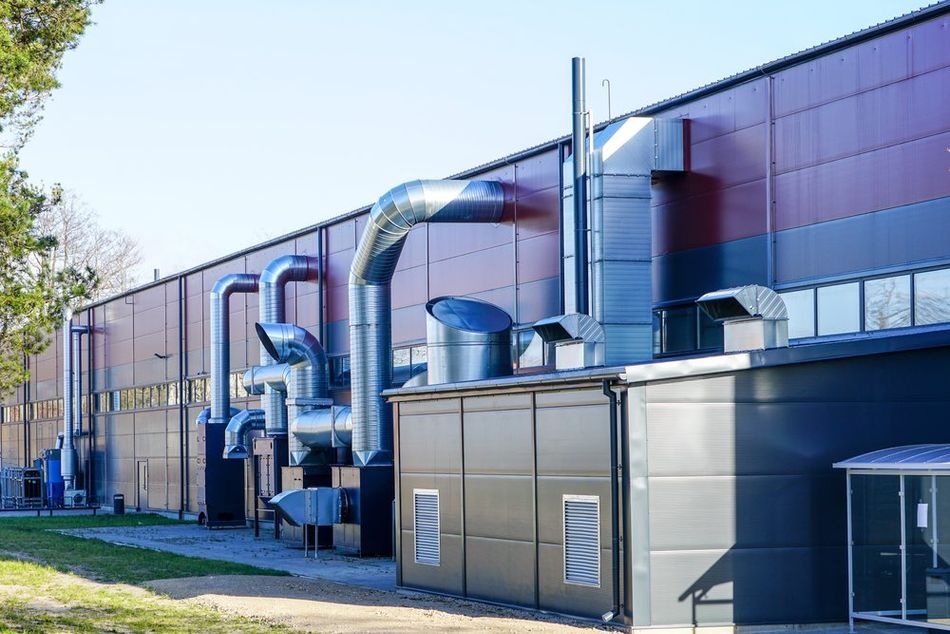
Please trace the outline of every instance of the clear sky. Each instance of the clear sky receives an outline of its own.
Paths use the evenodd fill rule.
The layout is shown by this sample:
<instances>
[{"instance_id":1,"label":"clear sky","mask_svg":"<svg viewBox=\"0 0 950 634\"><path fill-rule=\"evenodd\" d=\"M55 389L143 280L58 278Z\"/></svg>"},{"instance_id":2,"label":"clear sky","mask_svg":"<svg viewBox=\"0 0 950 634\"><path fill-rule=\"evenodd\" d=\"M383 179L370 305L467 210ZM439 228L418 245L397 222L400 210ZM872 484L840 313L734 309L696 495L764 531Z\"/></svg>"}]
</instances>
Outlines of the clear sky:
<instances>
[{"instance_id":1,"label":"clear sky","mask_svg":"<svg viewBox=\"0 0 950 634\"><path fill-rule=\"evenodd\" d=\"M600 80L610 78L614 116L918 8L925 0L678 1L674 2L608 1L336 2L293 0L108 0L93 10L93 23L77 49L67 53L57 90L21 159L32 177L48 184L60 182L98 212L102 224L127 230L143 245L142 281L157 267L166 275L373 202L390 187L413 178L440 178L570 132L570 57L580 54L588 59L588 99L596 121L607 119L607 98Z\"/></svg>"}]
</instances>

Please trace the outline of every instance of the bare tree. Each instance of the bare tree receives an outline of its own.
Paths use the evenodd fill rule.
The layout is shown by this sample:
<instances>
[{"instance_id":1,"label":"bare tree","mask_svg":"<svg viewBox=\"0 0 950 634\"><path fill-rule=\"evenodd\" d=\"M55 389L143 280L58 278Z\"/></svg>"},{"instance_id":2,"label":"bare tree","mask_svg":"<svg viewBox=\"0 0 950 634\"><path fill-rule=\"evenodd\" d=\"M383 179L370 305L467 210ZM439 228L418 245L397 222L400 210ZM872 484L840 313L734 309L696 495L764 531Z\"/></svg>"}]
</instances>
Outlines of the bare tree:
<instances>
[{"instance_id":1,"label":"bare tree","mask_svg":"<svg viewBox=\"0 0 950 634\"><path fill-rule=\"evenodd\" d=\"M140 248L135 239L121 230L106 229L99 225L97 215L73 193L54 187L50 203L37 217L35 225L38 234L56 237L57 244L49 255L55 270L62 270L66 267L90 268L97 275L98 283L92 292L94 301L129 290L138 283L137 268L142 260Z\"/></svg>"}]
</instances>

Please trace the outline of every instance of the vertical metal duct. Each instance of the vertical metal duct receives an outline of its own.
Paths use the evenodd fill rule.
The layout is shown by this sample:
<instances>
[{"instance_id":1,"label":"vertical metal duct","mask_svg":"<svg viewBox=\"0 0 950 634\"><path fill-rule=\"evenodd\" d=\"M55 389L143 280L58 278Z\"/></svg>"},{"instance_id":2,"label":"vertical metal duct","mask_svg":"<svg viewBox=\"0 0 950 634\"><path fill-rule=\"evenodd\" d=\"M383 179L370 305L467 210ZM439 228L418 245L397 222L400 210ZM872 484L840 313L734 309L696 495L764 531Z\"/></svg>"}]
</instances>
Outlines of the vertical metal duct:
<instances>
[{"instance_id":1,"label":"vertical metal duct","mask_svg":"<svg viewBox=\"0 0 950 634\"><path fill-rule=\"evenodd\" d=\"M462 297L440 297L426 303L427 358L428 385L483 379L512 374L511 343L511 331L512 321L509 315L499 307L485 301Z\"/></svg>"},{"instance_id":2,"label":"vertical metal duct","mask_svg":"<svg viewBox=\"0 0 950 634\"><path fill-rule=\"evenodd\" d=\"M301 412L321 406L327 407L332 403L327 399L328 389L328 371L326 354L321 344L311 333L295 325L258 323L256 327L259 339L269 355L281 363L290 365L290 380L287 386L288 408L288 416L294 420ZM291 465L301 464L309 452L304 445L293 437L288 437L288 445Z\"/></svg>"},{"instance_id":3,"label":"vertical metal duct","mask_svg":"<svg viewBox=\"0 0 950 634\"><path fill-rule=\"evenodd\" d=\"M390 284L403 244L413 226L423 222L500 222L503 213L504 191L499 182L449 180L417 180L398 186L383 195L372 209L351 268L349 283L349 316L354 463L360 466L392 463L392 430L391 409L379 395L392 384L391 348L391 307Z\"/></svg>"},{"instance_id":4,"label":"vertical metal duct","mask_svg":"<svg viewBox=\"0 0 950 634\"><path fill-rule=\"evenodd\" d=\"M73 442L73 426L74 422L73 401L73 388L72 379L73 369L72 346L72 311L67 310L64 317L63 330L63 399L64 403L63 440L61 455L61 471L64 482L64 489L74 489L76 456Z\"/></svg>"},{"instance_id":5,"label":"vertical metal duct","mask_svg":"<svg viewBox=\"0 0 950 634\"><path fill-rule=\"evenodd\" d=\"M588 163L586 133L586 75L584 58L576 57L572 59L572 108L573 112L572 127L573 179L574 244L575 312L585 314L589 313L588 284L587 204L587 181Z\"/></svg>"},{"instance_id":6,"label":"vertical metal duct","mask_svg":"<svg viewBox=\"0 0 950 634\"><path fill-rule=\"evenodd\" d=\"M71 328L72 332L72 362L73 366L72 375L72 388L74 396L74 416L72 424L73 428L73 436L79 436L82 432L82 381L81 383L82 373L81 332L75 326Z\"/></svg>"},{"instance_id":7,"label":"vertical metal duct","mask_svg":"<svg viewBox=\"0 0 950 634\"><path fill-rule=\"evenodd\" d=\"M229 302L230 295L237 292L248 293L258 292L259 279L256 274L228 274L219 279L214 285L210 294L211 350L210 376L211 380L210 408L210 424L224 424L230 420L230 347Z\"/></svg>"},{"instance_id":8,"label":"vertical metal duct","mask_svg":"<svg viewBox=\"0 0 950 634\"><path fill-rule=\"evenodd\" d=\"M317 280L319 275L319 260L310 256L296 255L285 255L272 260L260 274L260 286L259 323L276 324L285 322L285 285L290 282ZM287 433L287 414L284 395L266 386L260 402L265 414L265 426L267 435L283 435ZM267 347L262 344L260 354L260 366L269 364Z\"/></svg>"}]
</instances>

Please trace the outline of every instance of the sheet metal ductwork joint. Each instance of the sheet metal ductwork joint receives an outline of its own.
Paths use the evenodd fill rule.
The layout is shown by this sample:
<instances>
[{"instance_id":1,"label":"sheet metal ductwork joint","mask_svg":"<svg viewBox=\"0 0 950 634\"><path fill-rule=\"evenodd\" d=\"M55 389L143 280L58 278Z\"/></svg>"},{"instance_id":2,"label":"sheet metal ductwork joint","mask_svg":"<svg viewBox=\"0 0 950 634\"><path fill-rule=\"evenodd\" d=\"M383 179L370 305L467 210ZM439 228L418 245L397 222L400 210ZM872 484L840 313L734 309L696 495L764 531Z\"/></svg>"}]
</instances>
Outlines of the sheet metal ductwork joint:
<instances>
[{"instance_id":1,"label":"sheet metal ductwork joint","mask_svg":"<svg viewBox=\"0 0 950 634\"><path fill-rule=\"evenodd\" d=\"M225 275L216 282L210 293L210 325L211 331L210 390L211 424L224 424L230 420L230 326L229 322L230 310L230 296L234 293L253 293L258 291L260 278L255 274L238 273Z\"/></svg>"}]
</instances>

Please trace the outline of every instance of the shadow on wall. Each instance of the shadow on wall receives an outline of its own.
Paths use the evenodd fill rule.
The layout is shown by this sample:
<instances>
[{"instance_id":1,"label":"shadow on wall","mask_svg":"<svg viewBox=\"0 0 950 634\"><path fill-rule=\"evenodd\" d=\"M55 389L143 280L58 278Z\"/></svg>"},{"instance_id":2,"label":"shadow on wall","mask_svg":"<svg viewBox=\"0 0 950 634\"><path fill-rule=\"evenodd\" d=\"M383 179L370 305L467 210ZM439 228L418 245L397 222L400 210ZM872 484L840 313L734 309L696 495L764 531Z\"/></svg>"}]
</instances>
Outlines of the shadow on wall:
<instances>
[{"instance_id":1,"label":"shadow on wall","mask_svg":"<svg viewBox=\"0 0 950 634\"><path fill-rule=\"evenodd\" d=\"M718 416L710 412L726 412L729 405L714 397L717 378L702 378L689 388L694 399L704 399L700 435L733 434L734 477L701 478L697 484L723 508L693 521L694 529L703 535L733 537L735 542L725 551L709 550L696 555L695 566L706 557L705 572L677 591L679 605L687 604L694 624L724 623L753 624L840 622L847 620L847 521L844 471L831 469L834 462L877 449L908 444L950 442L950 429L944 422L950 399L942 377L950 359L950 349L944 348L850 358L740 372L733 376L735 390L732 415Z\"/></svg>"}]
</instances>

